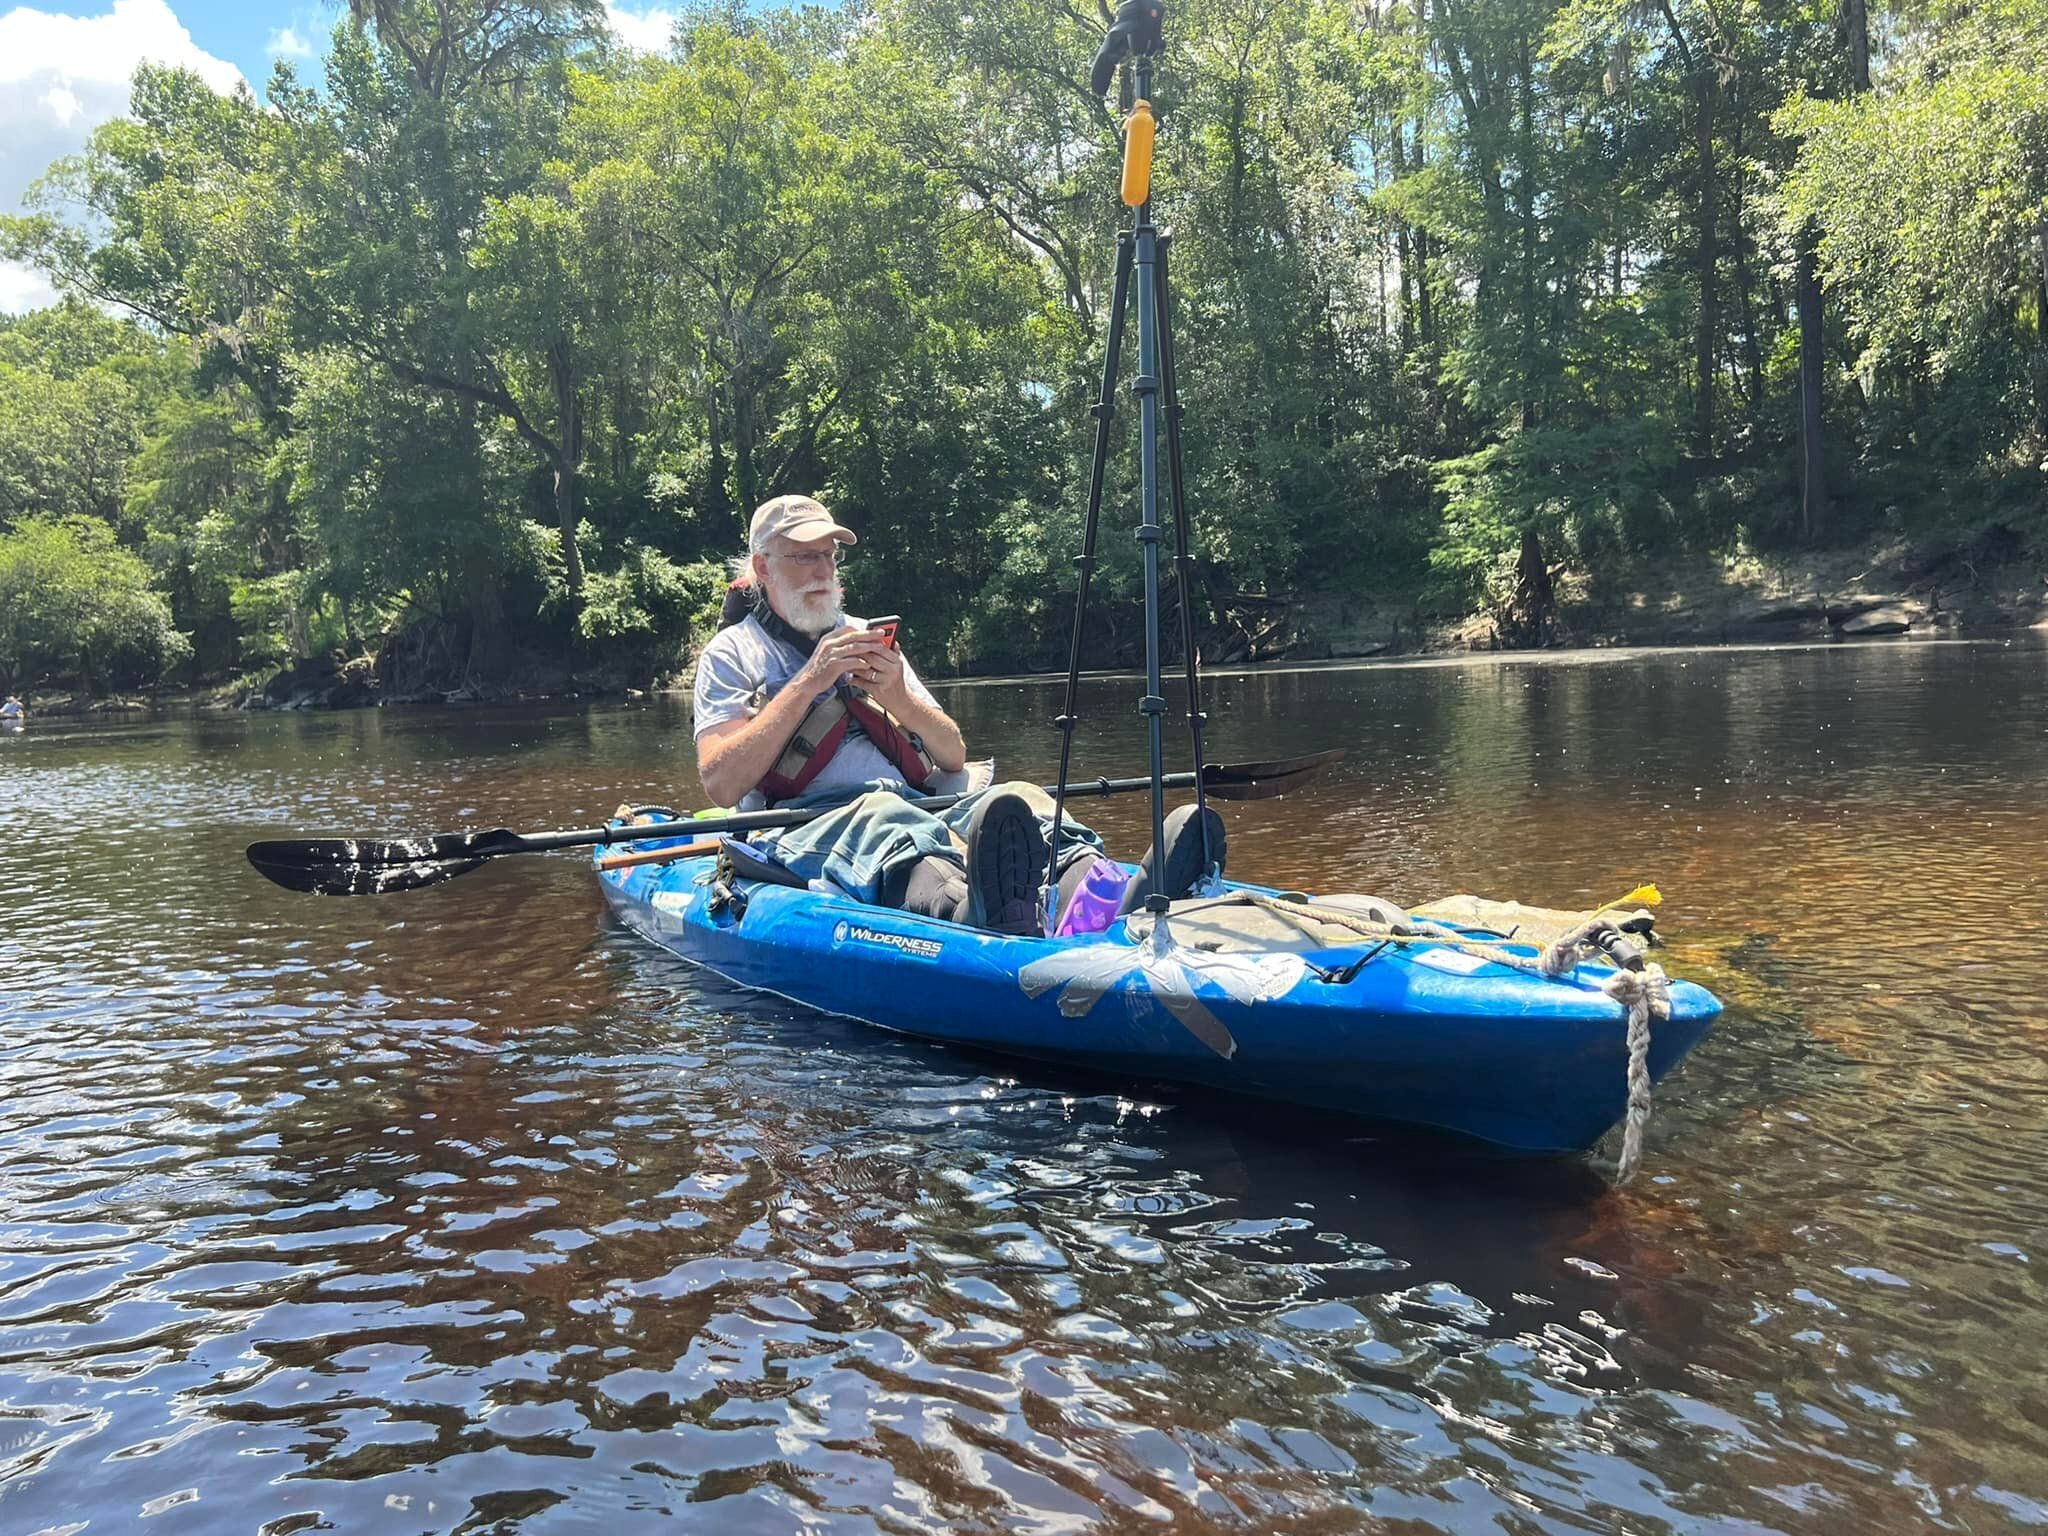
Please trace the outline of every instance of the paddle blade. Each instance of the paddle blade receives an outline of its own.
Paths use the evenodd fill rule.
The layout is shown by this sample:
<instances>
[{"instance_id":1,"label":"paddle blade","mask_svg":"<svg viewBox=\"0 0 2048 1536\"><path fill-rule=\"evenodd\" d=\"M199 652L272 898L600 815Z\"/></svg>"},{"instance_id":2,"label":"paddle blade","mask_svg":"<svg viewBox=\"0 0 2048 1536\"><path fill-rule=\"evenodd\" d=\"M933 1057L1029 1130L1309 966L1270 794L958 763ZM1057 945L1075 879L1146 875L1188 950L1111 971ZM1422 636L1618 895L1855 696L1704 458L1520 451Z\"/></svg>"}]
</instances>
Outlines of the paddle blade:
<instances>
[{"instance_id":1,"label":"paddle blade","mask_svg":"<svg viewBox=\"0 0 2048 1536\"><path fill-rule=\"evenodd\" d=\"M1222 774L1255 778L1265 778L1314 771L1344 758L1346 749L1327 749L1316 752L1281 759L1225 764L1208 764L1206 771L1211 774Z\"/></svg>"},{"instance_id":2,"label":"paddle blade","mask_svg":"<svg viewBox=\"0 0 2048 1536\"><path fill-rule=\"evenodd\" d=\"M1344 757L1343 749L1333 749L1297 757L1259 762L1204 765L1203 780L1205 794L1215 798L1228 801L1275 798L1306 785L1326 766Z\"/></svg>"},{"instance_id":3,"label":"paddle blade","mask_svg":"<svg viewBox=\"0 0 2048 1536\"><path fill-rule=\"evenodd\" d=\"M495 853L516 851L517 835L501 829L477 834L449 834L402 840L338 839L292 839L261 841L248 846L247 857L256 870L277 885L296 891L328 895L375 895L417 889L465 874Z\"/></svg>"}]
</instances>

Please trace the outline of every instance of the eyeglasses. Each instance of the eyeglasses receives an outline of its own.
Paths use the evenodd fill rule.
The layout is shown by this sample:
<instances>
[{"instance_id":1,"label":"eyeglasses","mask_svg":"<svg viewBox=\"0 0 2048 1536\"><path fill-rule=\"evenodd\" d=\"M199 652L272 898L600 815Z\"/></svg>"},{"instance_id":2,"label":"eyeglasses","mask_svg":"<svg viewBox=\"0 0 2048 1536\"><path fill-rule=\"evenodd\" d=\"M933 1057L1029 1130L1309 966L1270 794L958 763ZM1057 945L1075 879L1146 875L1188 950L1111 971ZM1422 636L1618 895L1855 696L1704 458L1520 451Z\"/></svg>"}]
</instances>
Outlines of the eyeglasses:
<instances>
[{"instance_id":1,"label":"eyeglasses","mask_svg":"<svg viewBox=\"0 0 2048 1536\"><path fill-rule=\"evenodd\" d=\"M845 546L837 543L828 551L772 552L771 557L796 565L813 569L822 569L828 566L836 568L844 565L846 557Z\"/></svg>"}]
</instances>

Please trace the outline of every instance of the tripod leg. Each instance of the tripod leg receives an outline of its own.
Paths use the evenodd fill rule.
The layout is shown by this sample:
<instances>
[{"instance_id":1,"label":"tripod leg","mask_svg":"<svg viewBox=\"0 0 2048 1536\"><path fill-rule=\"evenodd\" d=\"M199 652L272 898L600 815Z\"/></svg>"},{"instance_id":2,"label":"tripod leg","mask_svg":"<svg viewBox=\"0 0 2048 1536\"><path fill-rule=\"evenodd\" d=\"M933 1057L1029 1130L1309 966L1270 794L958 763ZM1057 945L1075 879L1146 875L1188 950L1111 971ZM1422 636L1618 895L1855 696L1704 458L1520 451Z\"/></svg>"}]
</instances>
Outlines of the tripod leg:
<instances>
[{"instance_id":1,"label":"tripod leg","mask_svg":"<svg viewBox=\"0 0 2048 1536\"><path fill-rule=\"evenodd\" d=\"M1214 868L1213 850L1207 847L1206 797L1202 777L1205 764L1204 733L1207 718L1203 708L1192 608L1193 574L1191 527L1185 496L1181 426L1183 411L1178 394L1169 290L1168 263L1172 238L1170 231L1160 237L1155 277L1160 365L1168 455L1169 490L1176 537L1176 578L1187 695L1186 703L1196 778L1197 819L1204 837L1204 870Z\"/></svg>"},{"instance_id":2,"label":"tripod leg","mask_svg":"<svg viewBox=\"0 0 2048 1536\"><path fill-rule=\"evenodd\" d=\"M1126 231L1119 235L1113 292L1100 397L1092 410L1097 424L1094 444L1082 552L1078 559L1078 592L1070 640L1069 667L1062 712L1055 722L1062 736L1050 847L1056 857L1063 825L1065 786L1068 782L1085 620L1091 586L1108 449L1116 410L1115 397L1123 330L1133 264L1133 237ZM1051 936L1056 916L1058 871L1049 864L1046 883L1040 892L1044 935Z\"/></svg>"},{"instance_id":3,"label":"tripod leg","mask_svg":"<svg viewBox=\"0 0 2048 1536\"><path fill-rule=\"evenodd\" d=\"M1147 722L1152 795L1153 867L1149 872L1151 888L1146 907L1156 915L1166 912L1170 897L1164 877L1165 858L1162 731L1166 702L1161 691L1158 482L1159 379L1158 374L1158 238L1147 207L1140 207L1134 232L1138 273L1139 366L1132 387L1140 402L1141 520L1137 535L1141 545L1146 624L1145 643L1146 686L1139 707Z\"/></svg>"}]
</instances>

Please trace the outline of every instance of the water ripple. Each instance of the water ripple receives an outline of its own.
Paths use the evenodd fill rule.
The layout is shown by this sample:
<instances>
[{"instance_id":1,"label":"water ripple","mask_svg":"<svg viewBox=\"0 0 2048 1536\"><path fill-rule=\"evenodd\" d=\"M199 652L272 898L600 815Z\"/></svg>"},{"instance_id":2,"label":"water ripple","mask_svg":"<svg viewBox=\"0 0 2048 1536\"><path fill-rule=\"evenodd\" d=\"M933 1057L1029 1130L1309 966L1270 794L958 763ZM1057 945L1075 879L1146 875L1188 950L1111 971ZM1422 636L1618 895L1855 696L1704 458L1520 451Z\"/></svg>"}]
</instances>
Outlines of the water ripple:
<instances>
[{"instance_id":1,"label":"water ripple","mask_svg":"<svg viewBox=\"0 0 2048 1536\"><path fill-rule=\"evenodd\" d=\"M33 732L0 748L0 1530L585 1530L608 1521L724 1531L1990 1531L2048 1526L2048 1406L2024 1362L2041 1354L2047 1012L2040 997L2048 767L2010 722L2045 718L2039 650L1902 648L1251 675L1217 685L1218 755L1265 756L1353 736L1344 773L1304 796L1232 809L1241 873L1413 899L1459 887L1590 904L1652 875L1672 890L1673 963L1731 999L1725 1024L1660 1099L1647 1176L1619 1194L1581 1167L1457 1162L1334 1124L1290 1124L942 1051L763 1003L650 950L615 925L573 861L504 860L448 887L382 903L285 898L239 864L241 842L288 827L578 824L623 798L675 798L687 722L663 710L188 721ZM952 695L969 734L1024 759L1045 691L1011 684ZM1086 745L1094 769L1133 766L1136 744L1101 723ZM1098 822L1119 844L1143 838L1142 806L1102 801ZM1122 683L1090 688L1121 734Z\"/></svg>"}]
</instances>

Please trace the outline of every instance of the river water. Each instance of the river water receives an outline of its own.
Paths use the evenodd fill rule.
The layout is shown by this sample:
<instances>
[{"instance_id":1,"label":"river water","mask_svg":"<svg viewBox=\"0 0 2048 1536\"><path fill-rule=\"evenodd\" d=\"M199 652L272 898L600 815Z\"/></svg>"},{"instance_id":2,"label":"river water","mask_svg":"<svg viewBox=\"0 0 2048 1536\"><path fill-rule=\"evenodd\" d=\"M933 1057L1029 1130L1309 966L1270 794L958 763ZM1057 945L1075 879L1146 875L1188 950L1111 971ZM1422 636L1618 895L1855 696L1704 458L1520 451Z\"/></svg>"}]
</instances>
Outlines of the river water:
<instances>
[{"instance_id":1,"label":"river water","mask_svg":"<svg viewBox=\"0 0 2048 1536\"><path fill-rule=\"evenodd\" d=\"M1459 889L1582 908L1656 879L1672 969L1717 989L1730 1011L1659 1096L1642 1177L1617 1191L1588 1163L1515 1165L1005 1064L755 1000L646 946L613 921L580 859L504 859L439 889L383 899L295 898L260 881L239 850L262 834L590 824L622 800L694 801L686 718L672 705L33 724L0 751L0 1532L586 1531L1995 1532L2048 1526L2048 1227L2048 651L2036 640L1370 665L1223 676L1212 689L1216 757L1347 746L1349 759L1308 794L1231 809L1233 874L1414 901ZM1042 774L1058 689L1032 682L962 685L944 694L975 747ZM1130 680L1088 684L1085 770L1127 772L1142 763ZM1142 847L1142 797L1088 806L1116 847Z\"/></svg>"}]
</instances>

